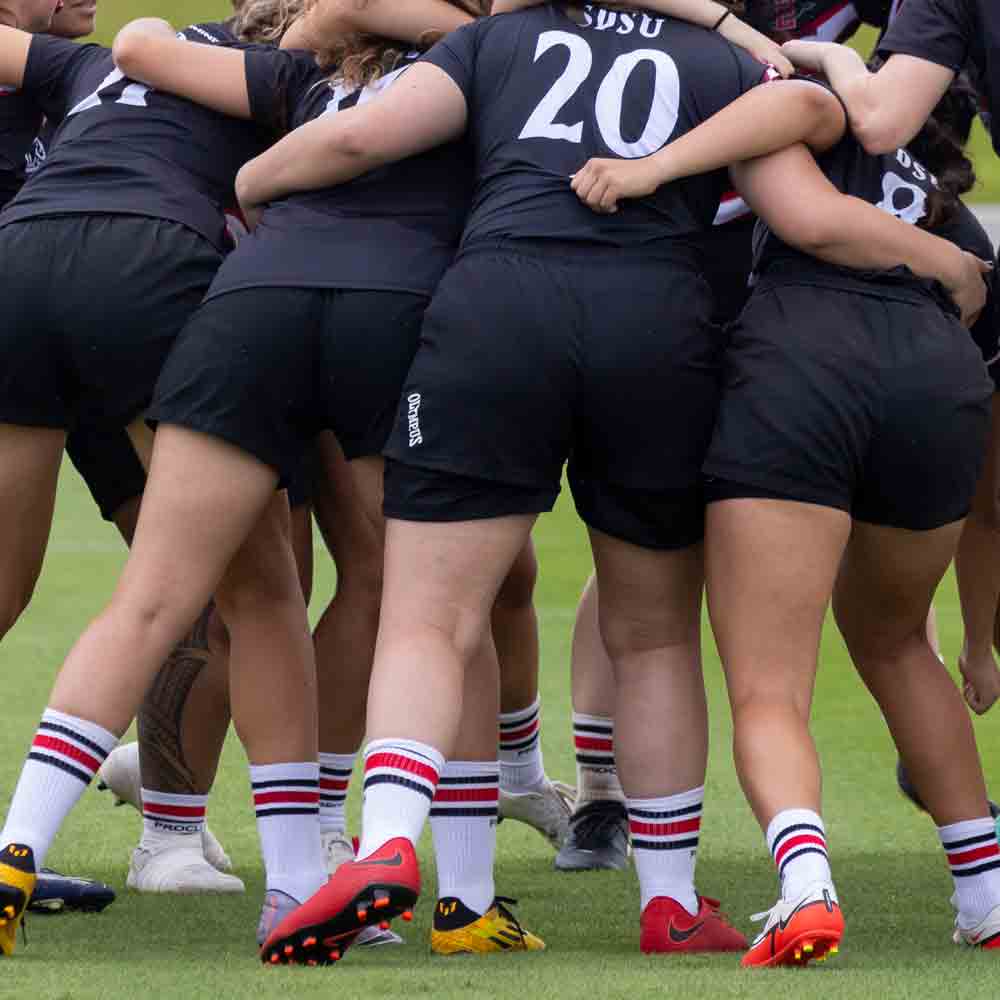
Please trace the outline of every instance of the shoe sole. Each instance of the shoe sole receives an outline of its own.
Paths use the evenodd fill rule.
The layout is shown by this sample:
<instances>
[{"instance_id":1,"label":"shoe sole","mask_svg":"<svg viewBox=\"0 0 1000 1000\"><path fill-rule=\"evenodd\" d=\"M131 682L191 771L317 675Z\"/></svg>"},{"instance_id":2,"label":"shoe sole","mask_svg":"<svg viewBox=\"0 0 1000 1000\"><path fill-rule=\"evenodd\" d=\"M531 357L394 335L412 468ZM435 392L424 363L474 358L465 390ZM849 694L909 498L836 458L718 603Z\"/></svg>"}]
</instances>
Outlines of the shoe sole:
<instances>
[{"instance_id":1,"label":"shoe sole","mask_svg":"<svg viewBox=\"0 0 1000 1000\"><path fill-rule=\"evenodd\" d=\"M749 952L740 964L746 968L805 967L812 961L823 962L839 953L839 946L844 932L832 929L815 928L810 930L804 930L789 939L776 954L766 961L748 961Z\"/></svg>"},{"instance_id":2,"label":"shoe sole","mask_svg":"<svg viewBox=\"0 0 1000 1000\"><path fill-rule=\"evenodd\" d=\"M69 902L63 899L52 898L40 901L32 899L26 910L32 914L45 915L53 915L59 913L77 912L82 913L100 913L113 903L115 899L110 899L97 902Z\"/></svg>"},{"instance_id":3,"label":"shoe sole","mask_svg":"<svg viewBox=\"0 0 1000 1000\"><path fill-rule=\"evenodd\" d=\"M383 930L388 929L390 921L400 916L407 920L412 919L412 909L419 895L412 887L388 882L372 882L359 891L345 906L325 920L298 928L285 936L266 942L261 949L261 961L270 965L290 965L325 966L337 963L363 929L376 924Z\"/></svg>"},{"instance_id":4,"label":"shoe sole","mask_svg":"<svg viewBox=\"0 0 1000 1000\"><path fill-rule=\"evenodd\" d=\"M23 890L15 886L0 883L0 927L6 929L10 923L18 924L28 903L28 897ZM9 956L13 951L13 944L9 952L5 947L2 952Z\"/></svg>"}]
</instances>

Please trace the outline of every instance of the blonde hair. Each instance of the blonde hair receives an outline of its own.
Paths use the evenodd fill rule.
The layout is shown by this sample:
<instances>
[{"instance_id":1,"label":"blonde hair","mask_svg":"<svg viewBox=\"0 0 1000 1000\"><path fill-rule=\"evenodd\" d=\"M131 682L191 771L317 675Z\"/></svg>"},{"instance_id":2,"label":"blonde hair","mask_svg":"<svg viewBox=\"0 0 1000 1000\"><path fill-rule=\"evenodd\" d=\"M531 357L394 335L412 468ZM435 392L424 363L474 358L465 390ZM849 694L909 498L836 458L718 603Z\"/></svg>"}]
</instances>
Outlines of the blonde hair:
<instances>
[{"instance_id":1,"label":"blonde hair","mask_svg":"<svg viewBox=\"0 0 1000 1000\"><path fill-rule=\"evenodd\" d=\"M402 45L397 41L374 35L358 34L346 37L333 47L317 53L317 60L322 69L331 72L334 77L349 86L360 87L372 84L395 69L406 53L414 48L427 49L440 39L442 33L429 30L416 46ZM475 18L488 14L491 0L445 0L452 6ZM310 9L321 0L306 0L306 10ZM359 7L363 7L369 0L355 0Z\"/></svg>"},{"instance_id":2,"label":"blonde hair","mask_svg":"<svg viewBox=\"0 0 1000 1000\"><path fill-rule=\"evenodd\" d=\"M231 23L233 32L242 42L278 45L291 24L305 11L307 0L233 0L234 14Z\"/></svg>"}]
</instances>

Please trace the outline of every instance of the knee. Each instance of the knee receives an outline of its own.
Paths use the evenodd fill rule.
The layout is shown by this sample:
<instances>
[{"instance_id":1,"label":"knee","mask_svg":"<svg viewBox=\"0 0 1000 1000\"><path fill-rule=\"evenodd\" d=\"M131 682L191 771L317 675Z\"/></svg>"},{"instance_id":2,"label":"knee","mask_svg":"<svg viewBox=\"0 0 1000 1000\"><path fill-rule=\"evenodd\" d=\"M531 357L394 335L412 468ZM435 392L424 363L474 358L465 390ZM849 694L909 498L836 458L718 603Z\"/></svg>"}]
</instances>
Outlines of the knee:
<instances>
[{"instance_id":1,"label":"knee","mask_svg":"<svg viewBox=\"0 0 1000 1000\"><path fill-rule=\"evenodd\" d=\"M600 633L609 657L617 666L624 658L666 650L676 650L687 646L697 651L700 641L700 622L679 616L672 616L656 611L645 614L637 610L609 608L606 602L601 604L599 611Z\"/></svg>"},{"instance_id":2,"label":"knee","mask_svg":"<svg viewBox=\"0 0 1000 1000\"><path fill-rule=\"evenodd\" d=\"M229 571L216 589L215 603L225 628L231 630L235 621L251 617L259 619L298 610L304 606L304 598L295 567L291 560L275 559L256 562L252 569L243 565L238 572Z\"/></svg>"},{"instance_id":3,"label":"knee","mask_svg":"<svg viewBox=\"0 0 1000 1000\"><path fill-rule=\"evenodd\" d=\"M924 653L934 656L926 633L926 621L922 620L914 626L897 632L876 630L868 633L844 636L849 652L858 671L866 681L873 681L883 674L895 675L901 661L915 653Z\"/></svg>"},{"instance_id":4,"label":"knee","mask_svg":"<svg viewBox=\"0 0 1000 1000\"><path fill-rule=\"evenodd\" d=\"M522 612L533 607L534 592L538 573L537 560L532 546L528 545L521 552L511 568L502 584L495 601L494 611L510 613Z\"/></svg>"}]
</instances>

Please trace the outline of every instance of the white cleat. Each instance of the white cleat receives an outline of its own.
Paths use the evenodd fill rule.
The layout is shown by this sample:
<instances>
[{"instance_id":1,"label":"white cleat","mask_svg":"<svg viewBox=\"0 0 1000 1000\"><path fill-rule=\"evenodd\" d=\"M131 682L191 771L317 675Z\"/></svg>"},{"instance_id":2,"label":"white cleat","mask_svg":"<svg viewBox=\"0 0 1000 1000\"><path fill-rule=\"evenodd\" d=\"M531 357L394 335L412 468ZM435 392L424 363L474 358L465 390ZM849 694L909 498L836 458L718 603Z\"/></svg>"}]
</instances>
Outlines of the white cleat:
<instances>
[{"instance_id":1,"label":"white cleat","mask_svg":"<svg viewBox=\"0 0 1000 1000\"><path fill-rule=\"evenodd\" d=\"M552 781L546 777L537 790L521 792L510 792L501 787L499 799L499 816L501 820L508 819L520 821L535 828L557 849L561 847L567 834L576 796L576 789L560 781Z\"/></svg>"},{"instance_id":2,"label":"white cleat","mask_svg":"<svg viewBox=\"0 0 1000 1000\"><path fill-rule=\"evenodd\" d=\"M245 885L238 877L221 872L208 863L198 846L170 845L154 851L138 846L133 853L126 882L127 888L144 893L181 894L237 894L245 892Z\"/></svg>"},{"instance_id":3,"label":"white cleat","mask_svg":"<svg viewBox=\"0 0 1000 1000\"><path fill-rule=\"evenodd\" d=\"M109 790L115 798L115 806L130 805L141 813L141 779L138 743L133 741L116 747L108 756L97 773L99 790ZM234 868L232 862L219 841L206 825L202 832L202 847L205 860L220 872L231 872Z\"/></svg>"},{"instance_id":4,"label":"white cleat","mask_svg":"<svg viewBox=\"0 0 1000 1000\"><path fill-rule=\"evenodd\" d=\"M328 874L332 875L344 863L356 859L352 840L342 831L321 832L321 840L324 858ZM383 930L375 923L364 928L354 941L356 946L373 947L405 944L404 939L390 929Z\"/></svg>"},{"instance_id":5,"label":"white cleat","mask_svg":"<svg viewBox=\"0 0 1000 1000\"><path fill-rule=\"evenodd\" d=\"M962 914L957 914L955 922L955 929L953 933L953 942L958 945L988 949L1000 949L1000 904L988 912L984 918L975 925L963 927Z\"/></svg>"}]
</instances>

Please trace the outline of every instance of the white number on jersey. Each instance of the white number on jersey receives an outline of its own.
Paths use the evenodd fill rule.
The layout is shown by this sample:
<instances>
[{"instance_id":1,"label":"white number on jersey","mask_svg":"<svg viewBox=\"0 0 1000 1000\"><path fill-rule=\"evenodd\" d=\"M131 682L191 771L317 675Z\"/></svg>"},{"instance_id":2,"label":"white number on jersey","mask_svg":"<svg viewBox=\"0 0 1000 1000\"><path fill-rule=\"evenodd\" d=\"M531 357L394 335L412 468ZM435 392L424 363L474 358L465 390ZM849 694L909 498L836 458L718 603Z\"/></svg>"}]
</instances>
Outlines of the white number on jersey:
<instances>
[{"instance_id":1,"label":"white number on jersey","mask_svg":"<svg viewBox=\"0 0 1000 1000\"><path fill-rule=\"evenodd\" d=\"M98 106L102 103L101 92L126 78L117 67L107 75L95 91L81 101L69 111L67 117ZM145 85L137 83L129 83L114 103L138 107L147 107L146 94L150 92L151 88Z\"/></svg>"},{"instance_id":2,"label":"white number on jersey","mask_svg":"<svg viewBox=\"0 0 1000 1000\"><path fill-rule=\"evenodd\" d=\"M623 158L638 158L657 151L665 144L676 127L679 111L680 82L676 65L672 58L661 50L641 49L618 57L600 85L596 98L595 117L599 131L607 147ZM545 138L577 143L582 141L583 121L566 126L554 120L590 75L593 63L592 49L585 39L567 32L551 31L540 34L535 54L535 62L551 48L562 45L570 52L566 68L528 118L519 139ZM634 70L645 61L651 63L655 71L654 96L648 119L640 137L634 142L627 142L621 134L621 117L626 86Z\"/></svg>"}]
</instances>

